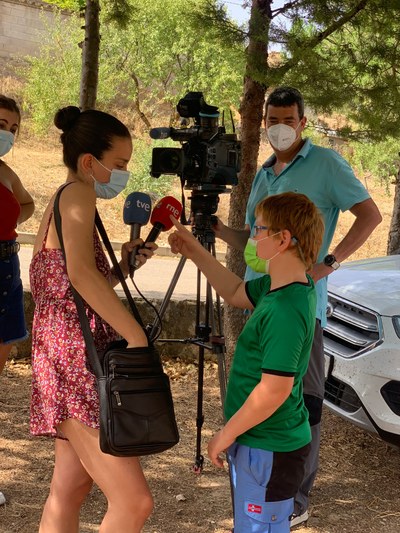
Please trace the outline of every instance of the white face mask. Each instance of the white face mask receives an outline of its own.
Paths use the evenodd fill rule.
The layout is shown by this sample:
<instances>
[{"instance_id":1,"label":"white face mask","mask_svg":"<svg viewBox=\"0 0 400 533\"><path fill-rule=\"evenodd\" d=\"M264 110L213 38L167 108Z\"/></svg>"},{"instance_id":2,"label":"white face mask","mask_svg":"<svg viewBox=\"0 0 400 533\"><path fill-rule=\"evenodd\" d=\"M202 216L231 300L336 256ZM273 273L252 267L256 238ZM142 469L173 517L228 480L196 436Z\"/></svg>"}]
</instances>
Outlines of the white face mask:
<instances>
[{"instance_id":1,"label":"white face mask","mask_svg":"<svg viewBox=\"0 0 400 533\"><path fill-rule=\"evenodd\" d=\"M289 149L295 141L297 137L297 129L300 124L295 129L285 124L275 124L267 129L267 135L269 140L271 144L276 150L281 151L285 151Z\"/></svg>"},{"instance_id":2,"label":"white face mask","mask_svg":"<svg viewBox=\"0 0 400 533\"><path fill-rule=\"evenodd\" d=\"M7 154L11 149L14 143L14 135L12 132L4 130L0 130L0 157L1 157Z\"/></svg>"},{"instance_id":3,"label":"white face mask","mask_svg":"<svg viewBox=\"0 0 400 533\"><path fill-rule=\"evenodd\" d=\"M95 183L94 184L96 195L98 198L107 199L111 199L115 197L124 190L128 182L130 176L130 172L122 170L116 169L111 170L106 167L99 161L95 158L98 163L111 173L109 182L107 183L98 182L92 174L91 176Z\"/></svg>"}]
</instances>

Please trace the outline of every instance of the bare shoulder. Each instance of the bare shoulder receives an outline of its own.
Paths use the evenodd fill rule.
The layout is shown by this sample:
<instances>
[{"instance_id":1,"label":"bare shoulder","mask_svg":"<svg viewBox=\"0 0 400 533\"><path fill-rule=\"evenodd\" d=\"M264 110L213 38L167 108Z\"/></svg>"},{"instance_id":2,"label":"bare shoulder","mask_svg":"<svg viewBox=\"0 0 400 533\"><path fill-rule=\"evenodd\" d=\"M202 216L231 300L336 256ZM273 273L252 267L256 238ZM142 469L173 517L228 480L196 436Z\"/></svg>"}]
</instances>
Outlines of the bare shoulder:
<instances>
[{"instance_id":1,"label":"bare shoulder","mask_svg":"<svg viewBox=\"0 0 400 533\"><path fill-rule=\"evenodd\" d=\"M76 253L83 253L86 246L90 250L93 236L94 219L96 200L95 192L89 185L76 181L65 184L59 199L59 210L62 220L62 226L64 242L69 258ZM59 243L55 227L55 221L53 217L50 224L47 247L59 248ZM59 191L59 189L53 196L49 204L49 210L53 209L55 200ZM69 247L69 243L73 243L73 246Z\"/></svg>"},{"instance_id":2,"label":"bare shoulder","mask_svg":"<svg viewBox=\"0 0 400 533\"><path fill-rule=\"evenodd\" d=\"M0 182L4 185L8 187L9 189L13 190L16 181L20 182L20 181L17 175L4 161L0 160Z\"/></svg>"},{"instance_id":3,"label":"bare shoulder","mask_svg":"<svg viewBox=\"0 0 400 533\"><path fill-rule=\"evenodd\" d=\"M96 195L94 189L87 184L78 181L72 182L65 186L60 199L60 209L69 209L72 207L79 209L84 208L85 210L92 209L94 210L96 202Z\"/></svg>"},{"instance_id":4,"label":"bare shoulder","mask_svg":"<svg viewBox=\"0 0 400 533\"><path fill-rule=\"evenodd\" d=\"M0 182L10 190L14 195L21 206L34 203L33 199L31 195L25 188L21 180L17 174L5 163L1 161L0 172Z\"/></svg>"}]
</instances>

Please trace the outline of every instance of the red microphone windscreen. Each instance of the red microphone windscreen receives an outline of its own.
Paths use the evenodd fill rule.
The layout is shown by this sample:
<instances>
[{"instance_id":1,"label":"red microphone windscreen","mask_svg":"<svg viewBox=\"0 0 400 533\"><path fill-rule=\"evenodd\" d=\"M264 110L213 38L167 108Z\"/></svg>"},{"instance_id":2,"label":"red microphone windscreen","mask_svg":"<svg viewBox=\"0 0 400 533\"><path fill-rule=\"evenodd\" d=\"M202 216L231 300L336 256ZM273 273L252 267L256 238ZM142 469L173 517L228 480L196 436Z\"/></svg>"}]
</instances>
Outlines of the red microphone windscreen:
<instances>
[{"instance_id":1,"label":"red microphone windscreen","mask_svg":"<svg viewBox=\"0 0 400 533\"><path fill-rule=\"evenodd\" d=\"M171 196L167 196L163 198L155 205L151 215L150 222L154 225L157 223L162 225L164 227L164 231L167 231L172 228L173 224L170 219L170 215L179 220L180 215L182 211L182 204L178 200Z\"/></svg>"}]
</instances>

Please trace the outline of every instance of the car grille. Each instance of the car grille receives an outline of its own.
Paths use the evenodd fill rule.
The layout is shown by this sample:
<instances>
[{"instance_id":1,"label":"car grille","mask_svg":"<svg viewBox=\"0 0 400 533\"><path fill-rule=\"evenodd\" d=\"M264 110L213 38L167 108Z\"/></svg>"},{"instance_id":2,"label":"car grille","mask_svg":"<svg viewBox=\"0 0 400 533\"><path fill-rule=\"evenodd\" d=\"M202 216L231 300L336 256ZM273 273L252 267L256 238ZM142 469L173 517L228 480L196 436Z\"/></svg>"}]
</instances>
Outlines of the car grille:
<instances>
[{"instance_id":1,"label":"car grille","mask_svg":"<svg viewBox=\"0 0 400 533\"><path fill-rule=\"evenodd\" d=\"M379 315L374 313L369 310L330 294L328 294L327 321L327 325L324 330L324 349L326 354L333 356L340 356L346 358L354 357L372 349L382 341L382 329Z\"/></svg>"},{"instance_id":2,"label":"car grille","mask_svg":"<svg viewBox=\"0 0 400 533\"><path fill-rule=\"evenodd\" d=\"M325 382L325 400L339 407L346 412L353 413L357 411L361 406L361 402L356 393L350 386L342 382L331 375L329 375Z\"/></svg>"},{"instance_id":3,"label":"car grille","mask_svg":"<svg viewBox=\"0 0 400 533\"><path fill-rule=\"evenodd\" d=\"M389 381L381 388L381 392L382 396L390 408L396 415L400 416L400 381Z\"/></svg>"}]
</instances>

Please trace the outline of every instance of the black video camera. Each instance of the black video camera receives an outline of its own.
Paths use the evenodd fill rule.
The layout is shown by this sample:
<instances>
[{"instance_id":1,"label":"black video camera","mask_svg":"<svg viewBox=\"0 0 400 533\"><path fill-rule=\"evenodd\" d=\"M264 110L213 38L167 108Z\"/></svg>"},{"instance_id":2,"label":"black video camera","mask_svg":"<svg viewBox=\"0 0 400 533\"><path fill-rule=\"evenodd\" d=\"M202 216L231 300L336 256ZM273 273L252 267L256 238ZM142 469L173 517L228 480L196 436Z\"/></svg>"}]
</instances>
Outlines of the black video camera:
<instances>
[{"instance_id":1,"label":"black video camera","mask_svg":"<svg viewBox=\"0 0 400 533\"><path fill-rule=\"evenodd\" d=\"M224 125L219 126L219 114L218 107L208 105L204 100L202 92L190 92L177 103L177 111L183 119L194 118L194 126L179 128L153 128L150 132L151 139L164 139L169 137L173 140L181 142L183 148L154 148L152 152L152 160L150 174L157 179L161 174L179 175L186 188L206 193L210 192L217 193L230 192L227 186L238 184L237 174L240 170L241 145L237 138L236 133L226 134Z\"/></svg>"}]
</instances>

